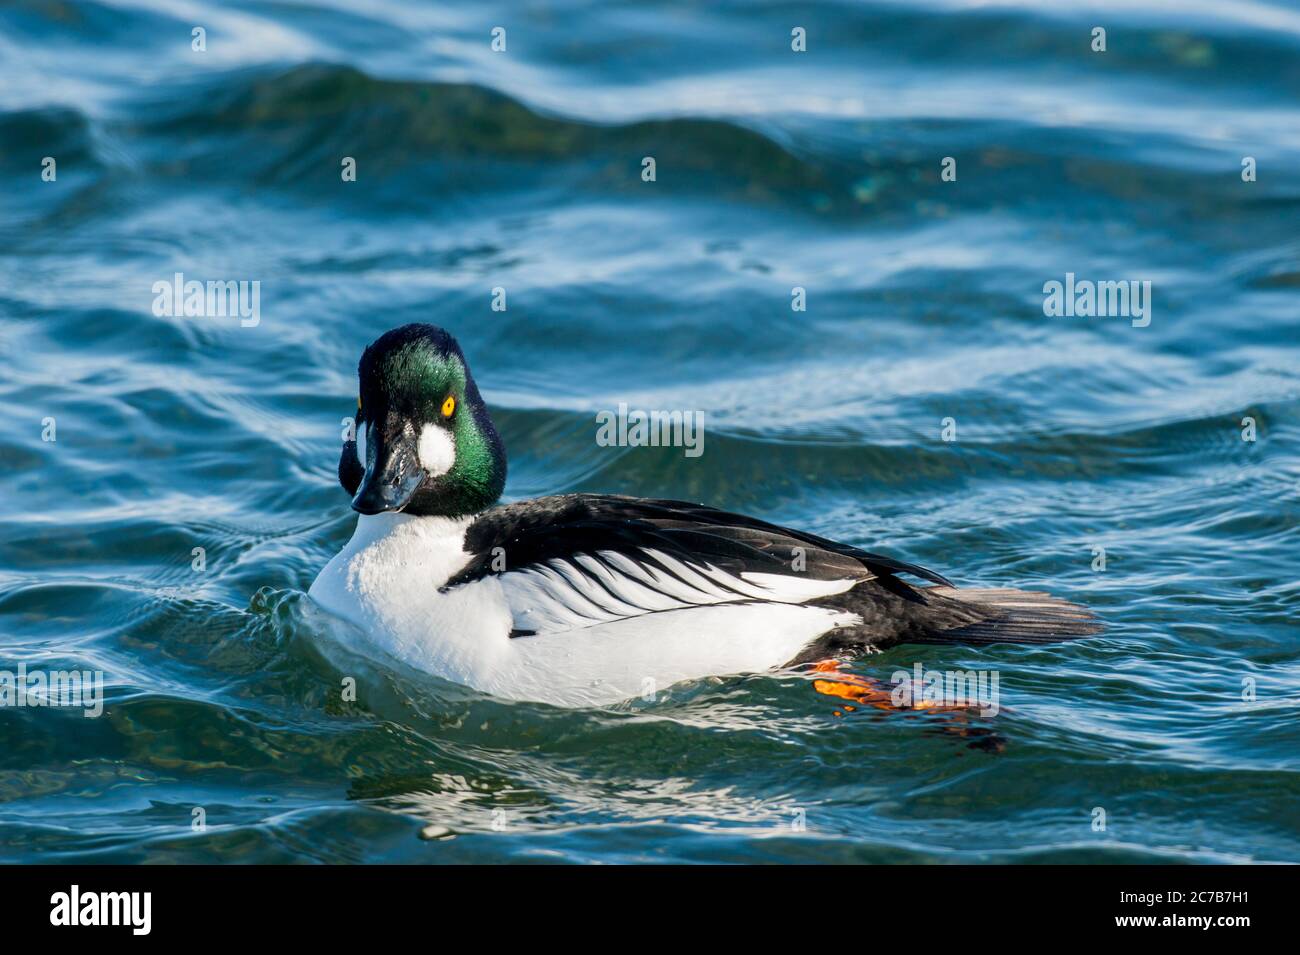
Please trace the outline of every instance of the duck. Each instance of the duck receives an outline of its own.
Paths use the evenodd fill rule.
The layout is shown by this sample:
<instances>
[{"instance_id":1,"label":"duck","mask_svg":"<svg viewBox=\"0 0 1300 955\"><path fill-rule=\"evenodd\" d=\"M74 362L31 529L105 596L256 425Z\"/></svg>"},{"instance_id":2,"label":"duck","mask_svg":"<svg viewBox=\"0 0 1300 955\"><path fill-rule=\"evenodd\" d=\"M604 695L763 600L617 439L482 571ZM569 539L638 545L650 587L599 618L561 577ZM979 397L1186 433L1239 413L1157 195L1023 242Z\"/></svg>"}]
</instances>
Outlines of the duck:
<instances>
[{"instance_id":1,"label":"duck","mask_svg":"<svg viewBox=\"0 0 1300 955\"><path fill-rule=\"evenodd\" d=\"M1001 588L959 588L944 576L923 567L803 531L696 503L601 493L566 493L501 504L508 469L505 449L458 342L441 327L417 322L387 331L366 347L359 361L356 424L343 442L337 478L358 517L351 539L321 570L307 592L312 603L361 632L368 648L410 667L497 698L570 707L601 706L656 696L675 684L845 660L905 644L1041 644L1087 636L1101 629L1089 610L1043 593Z\"/></svg>"}]
</instances>

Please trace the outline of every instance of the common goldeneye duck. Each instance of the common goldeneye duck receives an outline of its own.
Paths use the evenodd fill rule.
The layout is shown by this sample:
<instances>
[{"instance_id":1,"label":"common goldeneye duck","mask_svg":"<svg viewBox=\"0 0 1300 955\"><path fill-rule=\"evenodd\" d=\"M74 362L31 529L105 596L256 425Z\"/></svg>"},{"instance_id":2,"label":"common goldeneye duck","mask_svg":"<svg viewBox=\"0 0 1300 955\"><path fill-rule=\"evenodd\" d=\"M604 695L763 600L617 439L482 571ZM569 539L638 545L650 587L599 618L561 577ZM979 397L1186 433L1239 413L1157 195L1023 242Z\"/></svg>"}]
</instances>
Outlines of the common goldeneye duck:
<instances>
[{"instance_id":1,"label":"common goldeneye duck","mask_svg":"<svg viewBox=\"0 0 1300 955\"><path fill-rule=\"evenodd\" d=\"M462 353L452 335L430 324L410 324L383 334L360 357L356 438L343 446L337 475L359 515L351 541L323 569L308 592L318 606L358 627L380 649L410 666L503 698L576 706L612 703L667 688L678 681L764 670L912 643L1043 643L1095 633L1099 627L1084 609L1044 594L1012 590L959 589L934 571L800 531L691 503L600 494L566 494L496 506L506 478L506 454Z\"/></svg>"}]
</instances>

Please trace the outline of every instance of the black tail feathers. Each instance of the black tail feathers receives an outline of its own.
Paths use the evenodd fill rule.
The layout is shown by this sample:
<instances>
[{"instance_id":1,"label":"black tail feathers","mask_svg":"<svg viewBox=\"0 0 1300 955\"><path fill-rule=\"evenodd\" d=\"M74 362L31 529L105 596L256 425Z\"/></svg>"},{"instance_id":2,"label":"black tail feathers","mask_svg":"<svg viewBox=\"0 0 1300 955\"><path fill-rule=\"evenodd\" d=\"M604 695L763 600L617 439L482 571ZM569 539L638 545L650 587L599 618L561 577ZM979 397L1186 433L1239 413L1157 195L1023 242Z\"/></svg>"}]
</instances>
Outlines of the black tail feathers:
<instances>
[{"instance_id":1,"label":"black tail feathers","mask_svg":"<svg viewBox=\"0 0 1300 955\"><path fill-rule=\"evenodd\" d=\"M1080 638L1098 633L1104 628L1092 613L1080 606L1044 593L1001 588L975 589L935 586L921 591L929 598L939 598L935 603L955 605L952 609L974 613L936 614L932 625L910 634L906 642L982 645L1002 643L1045 644Z\"/></svg>"}]
</instances>

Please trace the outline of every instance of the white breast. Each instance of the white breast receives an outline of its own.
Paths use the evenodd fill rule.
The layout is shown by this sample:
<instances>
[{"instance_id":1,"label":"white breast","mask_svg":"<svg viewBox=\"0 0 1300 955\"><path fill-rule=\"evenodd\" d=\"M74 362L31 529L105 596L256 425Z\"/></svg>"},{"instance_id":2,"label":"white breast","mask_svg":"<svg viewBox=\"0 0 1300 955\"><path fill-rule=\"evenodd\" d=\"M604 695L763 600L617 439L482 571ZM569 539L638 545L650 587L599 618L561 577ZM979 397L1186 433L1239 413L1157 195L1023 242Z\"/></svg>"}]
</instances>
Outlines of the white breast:
<instances>
[{"instance_id":1,"label":"white breast","mask_svg":"<svg viewBox=\"0 0 1300 955\"><path fill-rule=\"evenodd\" d=\"M772 581L762 574L742 580L715 570L668 595L660 574L642 577L616 562L618 580L606 574L596 610L569 567L548 567L546 573L516 572L493 576L440 593L438 589L470 560L462 545L468 520L386 514L360 517L352 540L321 572L308 592L317 605L359 628L376 647L414 667L504 698L537 701L566 706L601 705L659 692L682 680L771 669L792 660L810 641L834 627L858 621L853 614L800 605L797 601L844 589L853 582ZM715 585L721 582L763 602L718 604L736 595ZM535 636L508 637L513 628L540 630ZM576 607L581 616L570 618L556 608ZM632 604L657 611L641 613Z\"/></svg>"},{"instance_id":2,"label":"white breast","mask_svg":"<svg viewBox=\"0 0 1300 955\"><path fill-rule=\"evenodd\" d=\"M509 653L510 613L497 579L491 578L441 594L438 589L470 559L463 549L464 532L471 518L412 517L401 514L360 515L352 539L323 569L309 589L309 596L324 609L356 626L380 649L412 666L477 688Z\"/></svg>"}]
</instances>

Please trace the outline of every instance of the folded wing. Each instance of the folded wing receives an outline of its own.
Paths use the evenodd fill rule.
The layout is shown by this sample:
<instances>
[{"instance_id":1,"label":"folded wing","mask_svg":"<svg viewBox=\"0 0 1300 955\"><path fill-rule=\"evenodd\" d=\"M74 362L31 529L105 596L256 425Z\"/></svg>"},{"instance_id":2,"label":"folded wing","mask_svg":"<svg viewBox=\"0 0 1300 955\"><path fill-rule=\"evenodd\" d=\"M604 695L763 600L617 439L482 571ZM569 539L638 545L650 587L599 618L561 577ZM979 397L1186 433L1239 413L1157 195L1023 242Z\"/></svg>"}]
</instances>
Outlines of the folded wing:
<instances>
[{"instance_id":1,"label":"folded wing","mask_svg":"<svg viewBox=\"0 0 1300 955\"><path fill-rule=\"evenodd\" d=\"M498 575L515 619L513 637L562 632L626 618L699 606L757 601L800 603L843 592L868 579L905 600L919 600L916 590L895 575L907 574L942 585L949 582L931 571L812 535L739 515L684 502L605 495L572 494L538 499L492 509L470 526L465 537L471 561L444 588L462 587L493 574Z\"/></svg>"}]
</instances>

